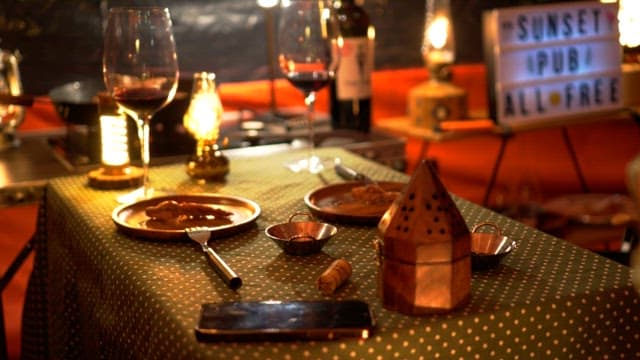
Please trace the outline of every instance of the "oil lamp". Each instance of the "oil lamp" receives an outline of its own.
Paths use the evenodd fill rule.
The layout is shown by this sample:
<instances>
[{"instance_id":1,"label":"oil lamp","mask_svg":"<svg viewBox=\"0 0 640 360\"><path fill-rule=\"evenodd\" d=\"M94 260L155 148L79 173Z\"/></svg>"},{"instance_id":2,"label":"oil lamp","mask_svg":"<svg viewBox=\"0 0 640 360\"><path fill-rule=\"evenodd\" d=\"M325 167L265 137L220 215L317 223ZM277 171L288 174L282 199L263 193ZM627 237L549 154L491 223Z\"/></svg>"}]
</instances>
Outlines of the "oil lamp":
<instances>
[{"instance_id":1,"label":"oil lamp","mask_svg":"<svg viewBox=\"0 0 640 360\"><path fill-rule=\"evenodd\" d=\"M194 74L190 104L183 118L184 127L196 138L196 152L188 159L186 171L192 178L200 180L222 180L229 171L229 161L219 149L217 143L223 111L222 105L216 89L215 74L207 72L199 72Z\"/></svg>"},{"instance_id":2,"label":"oil lamp","mask_svg":"<svg viewBox=\"0 0 640 360\"><path fill-rule=\"evenodd\" d=\"M455 42L449 0L427 0L422 50L422 55L429 73L429 81L419 85L411 90L409 96L409 113L416 126L438 129L438 125L441 121L466 118L466 91L450 83L451 75L450 66L455 62Z\"/></svg>"},{"instance_id":3,"label":"oil lamp","mask_svg":"<svg viewBox=\"0 0 640 360\"><path fill-rule=\"evenodd\" d=\"M88 175L90 186L103 189L116 189L141 186L142 180L142 169L130 165L127 117L115 104L110 96L105 93L98 94L99 102L99 114L101 149L101 167L95 170L90 171Z\"/></svg>"}]
</instances>

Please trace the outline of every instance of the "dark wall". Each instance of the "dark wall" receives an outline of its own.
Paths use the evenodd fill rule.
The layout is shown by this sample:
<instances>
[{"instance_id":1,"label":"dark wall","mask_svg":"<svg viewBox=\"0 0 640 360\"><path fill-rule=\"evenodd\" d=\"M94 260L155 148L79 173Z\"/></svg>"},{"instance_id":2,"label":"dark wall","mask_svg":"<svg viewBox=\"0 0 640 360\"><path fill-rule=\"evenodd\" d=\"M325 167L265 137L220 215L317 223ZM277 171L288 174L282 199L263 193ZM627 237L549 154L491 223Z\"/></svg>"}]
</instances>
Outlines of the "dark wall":
<instances>
[{"instance_id":1,"label":"dark wall","mask_svg":"<svg viewBox=\"0 0 640 360\"><path fill-rule=\"evenodd\" d=\"M173 18L181 72L187 76L196 71L214 71L221 82L263 79L269 77L266 52L266 30L264 13L255 0L160 0L156 1L134 0L2 0L0 4L0 48L20 51L24 57L20 65L25 93L44 94L54 87L70 81L101 77L102 30L107 8L119 5L168 5ZM366 0L366 7L377 30L376 65L377 69L422 66L420 50L425 5L423 0ZM482 62L481 14L484 9L520 4L539 3L552 1L462 0L451 0L455 23L458 62Z\"/></svg>"}]
</instances>

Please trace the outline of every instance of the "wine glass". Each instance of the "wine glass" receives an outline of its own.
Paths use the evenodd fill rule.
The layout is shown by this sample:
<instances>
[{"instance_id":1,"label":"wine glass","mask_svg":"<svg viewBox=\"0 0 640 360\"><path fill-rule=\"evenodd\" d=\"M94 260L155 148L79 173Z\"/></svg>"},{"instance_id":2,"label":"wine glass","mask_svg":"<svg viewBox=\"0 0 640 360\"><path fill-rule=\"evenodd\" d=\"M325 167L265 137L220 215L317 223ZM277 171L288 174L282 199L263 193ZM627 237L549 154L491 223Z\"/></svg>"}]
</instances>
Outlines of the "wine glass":
<instances>
[{"instance_id":1,"label":"wine glass","mask_svg":"<svg viewBox=\"0 0 640 360\"><path fill-rule=\"evenodd\" d=\"M150 137L149 125L154 114L173 100L177 89L179 72L170 14L167 8L157 7L113 7L109 11L104 40L103 65L103 76L107 90L119 106L136 121L140 143L143 175L142 187L123 199L122 203L151 197L154 191L149 186L148 172L150 157L149 145Z\"/></svg>"},{"instance_id":2,"label":"wine glass","mask_svg":"<svg viewBox=\"0 0 640 360\"><path fill-rule=\"evenodd\" d=\"M290 83L302 92L307 109L306 119L308 128L309 142L309 152L308 157L286 164L292 171L297 172L305 170L311 173L318 173L324 168L323 161L314 154L314 140L313 123L314 107L317 91L325 87L332 79L338 64L339 57L337 35L337 27L330 15L330 9L329 2L324 0L282 0L278 36L278 61L281 70Z\"/></svg>"}]
</instances>

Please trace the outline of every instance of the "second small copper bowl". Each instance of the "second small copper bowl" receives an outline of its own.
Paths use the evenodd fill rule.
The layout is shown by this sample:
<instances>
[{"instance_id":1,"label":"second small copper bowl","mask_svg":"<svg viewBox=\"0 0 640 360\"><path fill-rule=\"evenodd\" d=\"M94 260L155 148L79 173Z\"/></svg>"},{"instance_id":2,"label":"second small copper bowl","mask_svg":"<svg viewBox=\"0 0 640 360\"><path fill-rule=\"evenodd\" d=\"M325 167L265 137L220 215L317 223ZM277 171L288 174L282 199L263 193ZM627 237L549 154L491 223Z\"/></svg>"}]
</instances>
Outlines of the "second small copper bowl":
<instances>
[{"instance_id":1,"label":"second small copper bowl","mask_svg":"<svg viewBox=\"0 0 640 360\"><path fill-rule=\"evenodd\" d=\"M290 216L288 222L272 225L265 229L265 234L270 238L286 253L292 255L308 255L319 252L332 236L337 233L337 228L330 224L314 221L310 213L297 213ZM308 221L292 221L296 216L308 216Z\"/></svg>"},{"instance_id":2,"label":"second small copper bowl","mask_svg":"<svg viewBox=\"0 0 640 360\"><path fill-rule=\"evenodd\" d=\"M516 247L516 242L502 235L500 228L496 225L492 223L482 223L473 227L471 234L471 252L472 270L477 271L486 270L497 266L502 260L506 256ZM494 229L494 232L477 232L481 227L490 227Z\"/></svg>"}]
</instances>

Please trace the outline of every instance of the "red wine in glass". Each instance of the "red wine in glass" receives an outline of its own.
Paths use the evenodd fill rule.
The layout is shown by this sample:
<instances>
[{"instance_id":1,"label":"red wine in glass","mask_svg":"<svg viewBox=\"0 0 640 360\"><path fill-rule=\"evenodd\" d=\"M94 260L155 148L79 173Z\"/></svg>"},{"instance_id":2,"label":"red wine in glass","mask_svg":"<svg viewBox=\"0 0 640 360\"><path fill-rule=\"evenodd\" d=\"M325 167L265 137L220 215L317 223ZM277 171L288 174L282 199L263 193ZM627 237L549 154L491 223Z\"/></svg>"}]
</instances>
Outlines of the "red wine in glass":
<instances>
[{"instance_id":1,"label":"red wine in glass","mask_svg":"<svg viewBox=\"0 0 640 360\"><path fill-rule=\"evenodd\" d=\"M315 92L321 89L327 85L331 79L329 72L325 71L317 71L315 72L293 72L286 74L286 77L289 82L297 88L305 93Z\"/></svg>"},{"instance_id":2,"label":"red wine in glass","mask_svg":"<svg viewBox=\"0 0 640 360\"><path fill-rule=\"evenodd\" d=\"M137 88L125 88L116 90L113 97L115 101L124 107L139 114L146 114L153 113L164 106L168 102L169 96L169 92L156 88L141 87Z\"/></svg>"}]
</instances>

